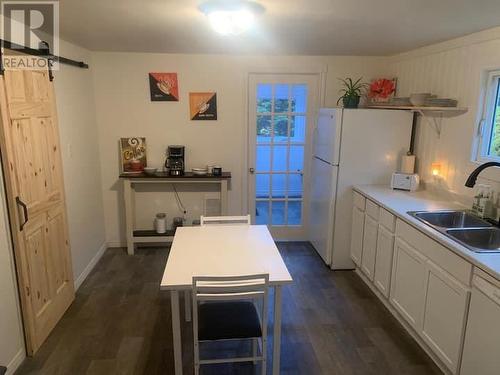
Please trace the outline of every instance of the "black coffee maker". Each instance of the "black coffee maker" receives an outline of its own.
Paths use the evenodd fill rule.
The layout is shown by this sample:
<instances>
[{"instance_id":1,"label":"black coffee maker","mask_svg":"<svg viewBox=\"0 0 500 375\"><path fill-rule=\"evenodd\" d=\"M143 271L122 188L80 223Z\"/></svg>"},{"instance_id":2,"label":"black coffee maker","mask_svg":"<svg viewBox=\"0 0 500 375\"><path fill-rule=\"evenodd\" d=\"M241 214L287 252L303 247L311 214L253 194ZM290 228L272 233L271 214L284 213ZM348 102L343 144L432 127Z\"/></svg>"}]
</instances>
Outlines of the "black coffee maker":
<instances>
[{"instance_id":1,"label":"black coffee maker","mask_svg":"<svg viewBox=\"0 0 500 375\"><path fill-rule=\"evenodd\" d=\"M185 164L184 159L185 151L185 147L180 145L170 145L167 149L167 155L165 163L165 167L167 170L169 175L174 176L180 176L184 175L184 168Z\"/></svg>"}]
</instances>

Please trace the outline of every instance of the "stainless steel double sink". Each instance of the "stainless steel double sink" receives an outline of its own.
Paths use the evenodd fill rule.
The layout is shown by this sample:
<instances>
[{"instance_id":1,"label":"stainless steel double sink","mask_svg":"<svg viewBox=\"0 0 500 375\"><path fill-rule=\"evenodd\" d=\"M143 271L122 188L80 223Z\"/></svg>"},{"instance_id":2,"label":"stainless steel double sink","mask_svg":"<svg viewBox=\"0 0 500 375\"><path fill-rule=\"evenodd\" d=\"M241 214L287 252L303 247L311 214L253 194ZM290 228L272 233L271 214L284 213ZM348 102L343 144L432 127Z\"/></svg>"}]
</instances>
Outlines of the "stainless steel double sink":
<instances>
[{"instance_id":1,"label":"stainless steel double sink","mask_svg":"<svg viewBox=\"0 0 500 375\"><path fill-rule=\"evenodd\" d=\"M407 213L429 226L442 233L451 239L461 244L474 252L483 253L491 253L500 252L500 228L493 225L487 221L482 219L470 212L465 210L448 210L444 211L410 211Z\"/></svg>"}]
</instances>

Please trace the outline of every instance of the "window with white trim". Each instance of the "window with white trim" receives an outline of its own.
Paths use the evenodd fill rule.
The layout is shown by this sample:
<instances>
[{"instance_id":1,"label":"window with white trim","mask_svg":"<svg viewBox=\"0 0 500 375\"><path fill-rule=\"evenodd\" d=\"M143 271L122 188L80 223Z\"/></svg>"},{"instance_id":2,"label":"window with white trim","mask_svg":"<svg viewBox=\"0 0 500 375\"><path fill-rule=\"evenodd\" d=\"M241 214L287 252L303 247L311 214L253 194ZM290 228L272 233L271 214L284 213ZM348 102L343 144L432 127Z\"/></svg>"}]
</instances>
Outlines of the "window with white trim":
<instances>
[{"instance_id":1,"label":"window with white trim","mask_svg":"<svg viewBox=\"0 0 500 375\"><path fill-rule=\"evenodd\" d=\"M500 70L488 72L487 79L486 92L484 96L484 102L481 122L478 131L479 141L478 156L477 158L479 161L492 160L500 161Z\"/></svg>"}]
</instances>

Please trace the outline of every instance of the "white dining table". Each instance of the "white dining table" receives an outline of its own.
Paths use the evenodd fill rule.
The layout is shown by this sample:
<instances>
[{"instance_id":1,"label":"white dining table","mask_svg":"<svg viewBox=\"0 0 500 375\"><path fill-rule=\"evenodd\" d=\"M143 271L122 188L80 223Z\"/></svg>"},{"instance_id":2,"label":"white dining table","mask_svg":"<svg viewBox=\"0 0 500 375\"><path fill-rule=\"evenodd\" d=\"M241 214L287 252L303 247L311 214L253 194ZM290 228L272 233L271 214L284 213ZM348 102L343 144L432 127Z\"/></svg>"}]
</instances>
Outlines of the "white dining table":
<instances>
[{"instance_id":1,"label":"white dining table","mask_svg":"<svg viewBox=\"0 0 500 375\"><path fill-rule=\"evenodd\" d=\"M274 320L272 374L279 374L280 363L282 286L293 282L293 280L283 260L267 227L259 225L210 225L212 226L180 227L176 231L160 286L160 290L169 291L171 296L173 339L175 370L176 375L182 375L182 349L180 315L179 293L185 292L185 319L190 322L191 310L191 300L189 296L192 289L192 276L235 276L268 273L270 286L274 288Z\"/></svg>"}]
</instances>

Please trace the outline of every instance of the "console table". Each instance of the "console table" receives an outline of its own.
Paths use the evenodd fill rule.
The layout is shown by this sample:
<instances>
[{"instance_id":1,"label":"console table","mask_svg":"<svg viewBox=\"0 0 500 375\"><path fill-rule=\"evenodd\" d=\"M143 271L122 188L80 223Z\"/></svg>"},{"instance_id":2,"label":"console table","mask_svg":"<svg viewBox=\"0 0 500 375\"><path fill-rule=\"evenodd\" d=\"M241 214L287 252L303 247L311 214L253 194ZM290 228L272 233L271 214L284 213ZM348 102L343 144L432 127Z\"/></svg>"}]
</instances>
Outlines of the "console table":
<instances>
[{"instance_id":1,"label":"console table","mask_svg":"<svg viewBox=\"0 0 500 375\"><path fill-rule=\"evenodd\" d=\"M220 184L221 215L227 215L228 186L228 182L231 178L231 172L223 172L221 176L205 175L196 175L190 172L186 172L183 176L171 176L164 172L159 172L153 175L147 175L143 173L135 174L129 174L125 173L118 176L123 180L124 188L124 199L126 224L127 246L128 254L133 256L136 243L151 243L168 242L173 241L174 231L170 230L163 234L159 234L152 230L135 230L135 186L141 184L147 184L151 185L158 184Z\"/></svg>"}]
</instances>

